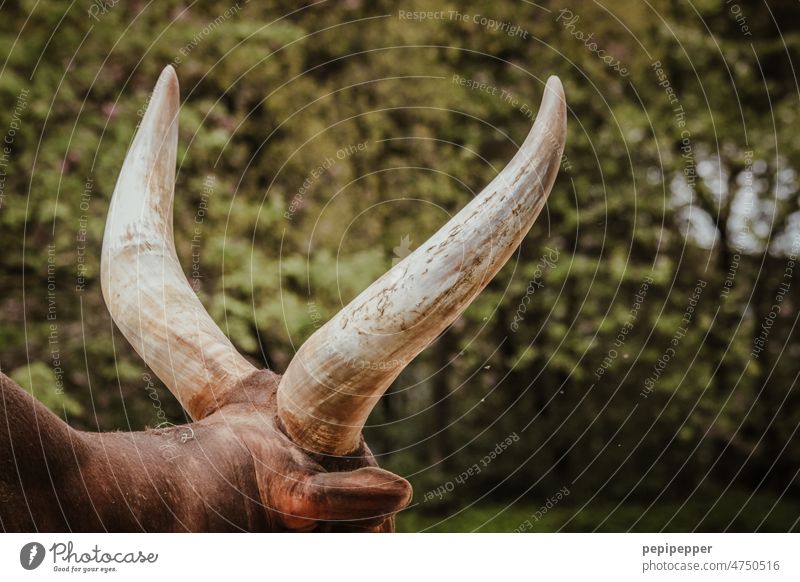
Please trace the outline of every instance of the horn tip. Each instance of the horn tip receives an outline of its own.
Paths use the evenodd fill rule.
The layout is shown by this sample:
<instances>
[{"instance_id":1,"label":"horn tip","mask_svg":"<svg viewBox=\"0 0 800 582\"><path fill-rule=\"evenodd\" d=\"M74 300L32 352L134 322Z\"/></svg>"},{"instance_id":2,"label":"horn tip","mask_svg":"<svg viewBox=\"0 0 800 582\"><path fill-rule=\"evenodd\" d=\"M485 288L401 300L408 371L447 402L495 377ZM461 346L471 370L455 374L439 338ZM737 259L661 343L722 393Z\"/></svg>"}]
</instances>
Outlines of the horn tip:
<instances>
[{"instance_id":1,"label":"horn tip","mask_svg":"<svg viewBox=\"0 0 800 582\"><path fill-rule=\"evenodd\" d=\"M557 93L563 93L563 85L559 77L555 75L550 75L547 80L546 85L546 90L553 91Z\"/></svg>"},{"instance_id":2,"label":"horn tip","mask_svg":"<svg viewBox=\"0 0 800 582\"><path fill-rule=\"evenodd\" d=\"M171 65L167 65L159 75L148 102L145 114L134 142L132 148L143 147L148 149L154 148L158 149L164 144L164 136L168 135L173 139L177 140L177 120L180 103L180 95L177 75L175 70Z\"/></svg>"},{"instance_id":3,"label":"horn tip","mask_svg":"<svg viewBox=\"0 0 800 582\"><path fill-rule=\"evenodd\" d=\"M563 149L563 142L566 136L566 120L567 114L566 99L563 86L559 77L553 75L548 78L546 83L541 105L540 113L537 117L533 128L537 128L540 123L551 128L545 131L560 143L560 148ZM539 132L534 130L531 134L536 134Z\"/></svg>"},{"instance_id":4,"label":"horn tip","mask_svg":"<svg viewBox=\"0 0 800 582\"><path fill-rule=\"evenodd\" d=\"M163 68L158 78L152 99L154 100L158 97L165 99L177 104L179 97L179 84L177 74L173 66L169 64Z\"/></svg>"},{"instance_id":5,"label":"horn tip","mask_svg":"<svg viewBox=\"0 0 800 582\"><path fill-rule=\"evenodd\" d=\"M167 64L162 70L159 76L159 81L163 81L171 83L177 84L178 80L177 73L175 69L172 64Z\"/></svg>"},{"instance_id":6,"label":"horn tip","mask_svg":"<svg viewBox=\"0 0 800 582\"><path fill-rule=\"evenodd\" d=\"M542 107L552 104L555 105L564 110L564 115L566 112L566 99L562 82L558 76L552 75L547 79L544 94Z\"/></svg>"}]
</instances>

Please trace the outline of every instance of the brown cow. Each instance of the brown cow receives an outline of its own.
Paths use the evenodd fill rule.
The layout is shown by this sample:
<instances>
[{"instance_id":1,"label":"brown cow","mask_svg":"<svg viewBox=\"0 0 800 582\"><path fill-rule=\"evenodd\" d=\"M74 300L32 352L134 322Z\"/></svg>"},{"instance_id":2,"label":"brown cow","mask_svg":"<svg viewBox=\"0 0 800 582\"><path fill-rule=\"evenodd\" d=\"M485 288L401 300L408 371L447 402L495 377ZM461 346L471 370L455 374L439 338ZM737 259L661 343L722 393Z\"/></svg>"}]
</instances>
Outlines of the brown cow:
<instances>
[{"instance_id":1,"label":"brown cow","mask_svg":"<svg viewBox=\"0 0 800 582\"><path fill-rule=\"evenodd\" d=\"M175 252L172 228L172 206L178 134L179 88L174 70L168 66L159 78L146 113L121 170L108 215L101 264L102 291L114 321L139 354L188 411L194 422L180 427L129 433L86 433L74 430L0 373L0 527L7 531L270 531L346 530L393 531L395 514L408 504L412 495L408 481L378 467L360 433L372 408L402 369L460 315L513 253L543 207L560 165L566 130L566 106L560 80L549 78L542 106L531 132L509 165L476 197L431 238L376 281L319 330L298 351L283 376L257 369L240 355L204 309L185 278Z\"/></svg>"}]
</instances>

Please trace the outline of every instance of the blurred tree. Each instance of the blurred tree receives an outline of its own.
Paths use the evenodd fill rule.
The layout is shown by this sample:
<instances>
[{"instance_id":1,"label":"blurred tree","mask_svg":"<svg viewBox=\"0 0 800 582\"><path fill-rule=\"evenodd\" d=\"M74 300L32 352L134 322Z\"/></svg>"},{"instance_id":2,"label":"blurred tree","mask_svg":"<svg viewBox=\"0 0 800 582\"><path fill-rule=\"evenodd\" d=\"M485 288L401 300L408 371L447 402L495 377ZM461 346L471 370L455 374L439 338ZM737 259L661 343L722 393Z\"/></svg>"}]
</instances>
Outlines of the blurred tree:
<instances>
[{"instance_id":1,"label":"blurred tree","mask_svg":"<svg viewBox=\"0 0 800 582\"><path fill-rule=\"evenodd\" d=\"M118 3L101 13L90 5L46 6L28 0L1 8L0 43L7 58L0 72L0 131L13 138L2 161L0 189L0 367L75 426L104 430L137 429L186 416L112 326L99 291L99 259L105 215L119 168L160 69L170 62L178 69L183 98L175 208L176 242L187 276L216 321L251 360L282 371L302 341L399 258L395 248L414 250L497 174L527 134L549 73L564 80L569 108L569 135L561 172L545 210L513 259L460 319L404 371L371 418L367 436L382 463L412 479L418 500L408 524L455 514L454 527L470 529L490 520L509 529L562 487L572 490L549 527L725 528L798 528L780 510L797 515L800 344L796 335L798 287L794 274L800 225L798 86L792 63L800 42L796 2L706 2L659 1L496 3L480 0L431 8L430 2L297 2ZM424 497L477 463L481 471L435 501ZM509 435L520 438L482 466L481 462ZM707 519L680 508L710 507ZM435 9L438 19L412 16Z\"/></svg>"}]
</instances>

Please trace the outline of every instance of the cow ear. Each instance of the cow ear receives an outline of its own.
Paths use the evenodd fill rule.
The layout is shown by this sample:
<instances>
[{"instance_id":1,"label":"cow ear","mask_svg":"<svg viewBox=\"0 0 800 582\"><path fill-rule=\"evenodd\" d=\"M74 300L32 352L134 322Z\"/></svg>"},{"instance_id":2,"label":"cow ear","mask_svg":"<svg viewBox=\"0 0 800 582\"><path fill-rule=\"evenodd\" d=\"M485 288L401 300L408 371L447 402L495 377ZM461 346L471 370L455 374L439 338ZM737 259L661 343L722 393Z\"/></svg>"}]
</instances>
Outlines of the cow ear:
<instances>
[{"instance_id":1,"label":"cow ear","mask_svg":"<svg viewBox=\"0 0 800 582\"><path fill-rule=\"evenodd\" d=\"M309 475L295 489L285 515L294 517L299 523L337 522L367 529L379 526L408 505L412 497L412 489L408 481L388 471L375 467L365 467L353 471L343 472L320 472Z\"/></svg>"}]
</instances>

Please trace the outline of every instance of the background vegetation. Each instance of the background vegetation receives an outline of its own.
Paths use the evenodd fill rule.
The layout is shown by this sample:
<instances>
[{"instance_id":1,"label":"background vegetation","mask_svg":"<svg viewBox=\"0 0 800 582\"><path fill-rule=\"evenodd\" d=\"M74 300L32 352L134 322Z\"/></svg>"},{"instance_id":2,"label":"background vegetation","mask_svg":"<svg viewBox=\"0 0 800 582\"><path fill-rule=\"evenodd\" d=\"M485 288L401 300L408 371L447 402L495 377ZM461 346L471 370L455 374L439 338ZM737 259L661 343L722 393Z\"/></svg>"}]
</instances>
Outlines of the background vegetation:
<instances>
[{"instance_id":1,"label":"background vegetation","mask_svg":"<svg viewBox=\"0 0 800 582\"><path fill-rule=\"evenodd\" d=\"M104 220L116 176L159 71L172 62L183 85L176 208L176 242L186 273L214 318L249 359L280 372L312 331L456 212L504 166L528 132L548 74L562 77L569 104L569 134L562 170L545 210L517 254L466 313L402 374L371 418L367 437L384 466L410 478L416 502L398 521L403 530L797 530L800 517L798 425L800 421L797 252L800 247L800 127L796 62L800 47L800 9L794 0L752 1L486 2L196 2L44 3L25 0L1 5L0 130L7 148L0 162L0 367L75 426L92 430L135 430L185 415L112 325L100 295L99 262ZM443 18L418 20L401 12L443 11ZM491 458L492 451L509 437L512 443Z\"/></svg>"}]
</instances>

